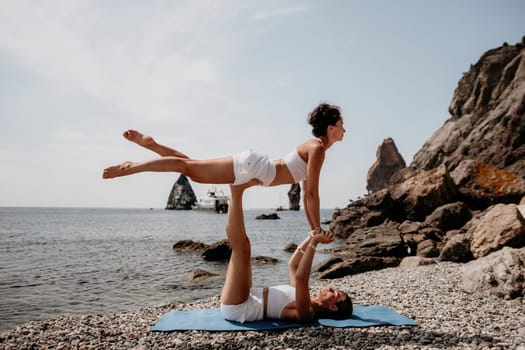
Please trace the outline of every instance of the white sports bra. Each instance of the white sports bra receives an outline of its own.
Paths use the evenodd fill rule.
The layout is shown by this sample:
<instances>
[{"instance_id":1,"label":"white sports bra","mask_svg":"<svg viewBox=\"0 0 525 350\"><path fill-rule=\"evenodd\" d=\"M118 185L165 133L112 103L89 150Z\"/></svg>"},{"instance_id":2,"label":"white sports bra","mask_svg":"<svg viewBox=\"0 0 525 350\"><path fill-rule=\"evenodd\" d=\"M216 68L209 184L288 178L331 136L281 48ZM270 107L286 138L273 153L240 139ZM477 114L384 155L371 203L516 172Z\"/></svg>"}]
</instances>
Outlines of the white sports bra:
<instances>
[{"instance_id":1,"label":"white sports bra","mask_svg":"<svg viewBox=\"0 0 525 350\"><path fill-rule=\"evenodd\" d=\"M268 319L280 319L281 314L286 305L295 300L295 288L289 285L280 285L268 288L267 312L266 314Z\"/></svg>"},{"instance_id":2,"label":"white sports bra","mask_svg":"<svg viewBox=\"0 0 525 350\"><path fill-rule=\"evenodd\" d=\"M298 150L294 150L289 153L283 157L283 160L295 181L297 183L306 179L307 175L307 165L305 161L301 158L297 151Z\"/></svg>"}]
</instances>

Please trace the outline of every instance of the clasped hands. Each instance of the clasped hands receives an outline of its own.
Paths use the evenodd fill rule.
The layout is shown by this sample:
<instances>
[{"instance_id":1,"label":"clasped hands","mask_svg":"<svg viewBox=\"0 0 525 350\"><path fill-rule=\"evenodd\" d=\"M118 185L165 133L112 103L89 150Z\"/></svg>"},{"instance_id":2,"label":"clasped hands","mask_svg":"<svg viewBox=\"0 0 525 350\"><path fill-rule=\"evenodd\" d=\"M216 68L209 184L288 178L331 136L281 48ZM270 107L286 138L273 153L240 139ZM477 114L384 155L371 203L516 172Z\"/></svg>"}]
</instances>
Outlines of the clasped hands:
<instances>
[{"instance_id":1,"label":"clasped hands","mask_svg":"<svg viewBox=\"0 0 525 350\"><path fill-rule=\"evenodd\" d=\"M333 242L335 238L332 232L330 231L324 230L320 228L315 228L317 229L312 230L309 234L312 240L316 243L320 243L325 244Z\"/></svg>"}]
</instances>

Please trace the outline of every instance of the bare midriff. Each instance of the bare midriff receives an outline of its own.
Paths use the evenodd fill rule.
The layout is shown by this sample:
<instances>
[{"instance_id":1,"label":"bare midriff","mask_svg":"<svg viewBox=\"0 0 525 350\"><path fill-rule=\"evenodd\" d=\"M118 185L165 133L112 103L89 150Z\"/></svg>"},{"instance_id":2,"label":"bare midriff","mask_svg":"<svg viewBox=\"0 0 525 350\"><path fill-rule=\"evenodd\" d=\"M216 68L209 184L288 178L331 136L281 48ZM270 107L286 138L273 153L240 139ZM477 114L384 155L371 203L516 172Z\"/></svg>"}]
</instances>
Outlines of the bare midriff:
<instances>
[{"instance_id":1,"label":"bare midriff","mask_svg":"<svg viewBox=\"0 0 525 350\"><path fill-rule=\"evenodd\" d=\"M287 166L286 165L283 160L275 160L274 162L276 169L276 174L270 186L276 186L286 184L293 184L296 182L295 181Z\"/></svg>"}]
</instances>

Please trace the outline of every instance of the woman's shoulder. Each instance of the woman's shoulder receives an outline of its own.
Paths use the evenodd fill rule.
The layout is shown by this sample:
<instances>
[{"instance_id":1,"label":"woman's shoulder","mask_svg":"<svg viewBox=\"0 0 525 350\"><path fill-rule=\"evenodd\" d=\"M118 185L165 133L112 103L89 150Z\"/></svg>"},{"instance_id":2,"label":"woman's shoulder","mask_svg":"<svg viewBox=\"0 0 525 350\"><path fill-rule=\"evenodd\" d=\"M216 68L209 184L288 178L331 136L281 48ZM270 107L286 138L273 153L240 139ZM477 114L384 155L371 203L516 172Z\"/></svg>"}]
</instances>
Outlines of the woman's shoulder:
<instances>
[{"instance_id":1,"label":"woman's shoulder","mask_svg":"<svg viewBox=\"0 0 525 350\"><path fill-rule=\"evenodd\" d=\"M308 151L308 152L313 151L325 150L323 146L322 141L316 138L313 138L306 141L302 144L298 146L298 149L302 149Z\"/></svg>"},{"instance_id":2,"label":"woman's shoulder","mask_svg":"<svg viewBox=\"0 0 525 350\"><path fill-rule=\"evenodd\" d=\"M311 139L306 141L302 145L297 146L296 151L301 158L307 163L310 159L315 158L320 158L318 157L324 158L324 153L325 151L321 144L315 139Z\"/></svg>"}]
</instances>

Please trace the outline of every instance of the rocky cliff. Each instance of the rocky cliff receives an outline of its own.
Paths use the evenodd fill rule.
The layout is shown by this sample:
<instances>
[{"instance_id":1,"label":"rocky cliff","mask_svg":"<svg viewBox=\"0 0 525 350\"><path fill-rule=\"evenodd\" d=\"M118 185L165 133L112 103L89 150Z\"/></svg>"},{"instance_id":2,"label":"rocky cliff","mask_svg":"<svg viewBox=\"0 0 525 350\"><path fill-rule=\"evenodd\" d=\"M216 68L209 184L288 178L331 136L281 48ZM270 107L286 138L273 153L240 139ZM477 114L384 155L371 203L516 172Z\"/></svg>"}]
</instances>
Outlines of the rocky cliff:
<instances>
[{"instance_id":1,"label":"rocky cliff","mask_svg":"<svg viewBox=\"0 0 525 350\"><path fill-rule=\"evenodd\" d=\"M381 166L372 166L369 176L369 189L378 189L334 212L330 228L336 236L345 240L342 246L333 250L336 258L323 265L320 277L330 278L398 265L401 261L411 255L417 255L421 264L431 263L437 259L459 262L465 262L487 256L505 247L521 248L525 245L525 37L521 43L510 46L506 44L483 54L480 59L458 82L449 109L451 116L417 152L410 166L398 170L393 174L383 173L370 184L371 175ZM381 183L385 177L390 177L386 185ZM525 278L524 272L516 278Z\"/></svg>"},{"instance_id":2,"label":"rocky cliff","mask_svg":"<svg viewBox=\"0 0 525 350\"><path fill-rule=\"evenodd\" d=\"M506 170L525 179L525 54L524 50L525 42L512 46L506 45L499 48L487 51L480 59L460 80L456 89L449 107L450 117L440 129L428 140L414 157L411 166L417 169L429 170L445 163L450 172L455 169L463 159L471 159L487 165Z\"/></svg>"}]
</instances>

